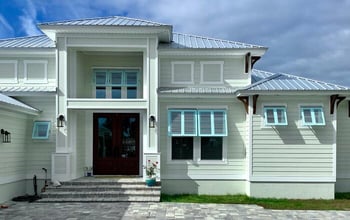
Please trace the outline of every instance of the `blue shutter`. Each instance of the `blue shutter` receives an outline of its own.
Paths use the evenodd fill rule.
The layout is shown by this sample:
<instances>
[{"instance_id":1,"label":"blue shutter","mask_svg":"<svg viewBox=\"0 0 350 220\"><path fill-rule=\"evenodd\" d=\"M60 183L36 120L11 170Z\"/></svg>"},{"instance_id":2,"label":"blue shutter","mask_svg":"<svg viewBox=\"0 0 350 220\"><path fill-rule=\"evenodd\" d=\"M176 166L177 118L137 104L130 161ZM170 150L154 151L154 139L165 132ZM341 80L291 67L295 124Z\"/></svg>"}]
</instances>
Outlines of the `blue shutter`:
<instances>
[{"instance_id":1,"label":"blue shutter","mask_svg":"<svg viewBox=\"0 0 350 220\"><path fill-rule=\"evenodd\" d=\"M227 116L226 111L222 110L198 110L198 116L199 132L199 136L227 136Z\"/></svg>"},{"instance_id":2,"label":"blue shutter","mask_svg":"<svg viewBox=\"0 0 350 220\"><path fill-rule=\"evenodd\" d=\"M171 136L196 136L197 134L197 114L195 110L169 110L168 113L168 135Z\"/></svg>"}]
</instances>

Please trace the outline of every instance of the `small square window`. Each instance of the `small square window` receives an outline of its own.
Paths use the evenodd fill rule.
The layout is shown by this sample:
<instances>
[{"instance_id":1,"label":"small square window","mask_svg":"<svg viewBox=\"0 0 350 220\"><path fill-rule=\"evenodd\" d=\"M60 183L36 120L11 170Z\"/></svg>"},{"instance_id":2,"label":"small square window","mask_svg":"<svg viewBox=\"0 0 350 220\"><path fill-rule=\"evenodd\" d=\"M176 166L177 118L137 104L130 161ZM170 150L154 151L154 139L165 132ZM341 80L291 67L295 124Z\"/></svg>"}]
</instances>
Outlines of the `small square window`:
<instances>
[{"instance_id":1,"label":"small square window","mask_svg":"<svg viewBox=\"0 0 350 220\"><path fill-rule=\"evenodd\" d=\"M32 139L48 139L50 131L51 123L50 121L35 121L33 126Z\"/></svg>"},{"instance_id":2,"label":"small square window","mask_svg":"<svg viewBox=\"0 0 350 220\"><path fill-rule=\"evenodd\" d=\"M264 107L264 111L265 125L288 125L287 119L286 108L284 107Z\"/></svg>"},{"instance_id":3,"label":"small square window","mask_svg":"<svg viewBox=\"0 0 350 220\"><path fill-rule=\"evenodd\" d=\"M305 126L316 126L325 125L325 122L323 108L321 107L301 107L301 115L302 125Z\"/></svg>"}]
</instances>

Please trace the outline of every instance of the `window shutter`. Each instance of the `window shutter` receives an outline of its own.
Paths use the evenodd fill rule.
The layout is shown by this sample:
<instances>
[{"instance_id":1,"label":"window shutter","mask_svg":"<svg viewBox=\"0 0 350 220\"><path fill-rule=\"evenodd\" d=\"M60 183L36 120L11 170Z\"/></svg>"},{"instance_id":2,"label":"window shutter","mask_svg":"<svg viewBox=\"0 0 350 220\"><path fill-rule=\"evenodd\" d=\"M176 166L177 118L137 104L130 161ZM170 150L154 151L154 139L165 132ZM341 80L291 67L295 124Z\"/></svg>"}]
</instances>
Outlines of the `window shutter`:
<instances>
[{"instance_id":1,"label":"window shutter","mask_svg":"<svg viewBox=\"0 0 350 220\"><path fill-rule=\"evenodd\" d=\"M199 136L227 136L227 120L226 111L222 110L200 110L198 111L199 119Z\"/></svg>"},{"instance_id":2,"label":"window shutter","mask_svg":"<svg viewBox=\"0 0 350 220\"><path fill-rule=\"evenodd\" d=\"M197 134L197 124L196 115L197 115L195 110L169 110L168 117L168 135L171 136L196 136Z\"/></svg>"}]
</instances>

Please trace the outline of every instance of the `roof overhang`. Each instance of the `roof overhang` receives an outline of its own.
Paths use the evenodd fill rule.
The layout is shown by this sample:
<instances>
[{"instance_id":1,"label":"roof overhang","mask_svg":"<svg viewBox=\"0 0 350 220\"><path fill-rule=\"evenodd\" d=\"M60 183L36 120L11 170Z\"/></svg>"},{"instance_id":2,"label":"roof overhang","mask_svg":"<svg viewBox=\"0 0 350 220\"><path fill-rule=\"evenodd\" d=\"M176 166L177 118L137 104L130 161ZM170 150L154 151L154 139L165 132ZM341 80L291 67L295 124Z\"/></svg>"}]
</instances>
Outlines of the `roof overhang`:
<instances>
[{"instance_id":1,"label":"roof overhang","mask_svg":"<svg viewBox=\"0 0 350 220\"><path fill-rule=\"evenodd\" d=\"M112 26L90 25L53 25L41 24L37 26L48 36L48 37L54 41L56 40L56 34L61 33L110 33L129 34L127 33L136 34L153 34L157 35L160 42L164 42L168 43L172 41L172 25L152 26L116 26L110 25Z\"/></svg>"},{"instance_id":2,"label":"roof overhang","mask_svg":"<svg viewBox=\"0 0 350 220\"><path fill-rule=\"evenodd\" d=\"M241 96L258 95L266 95L277 96L282 95L286 96L293 95L303 95L301 96L310 95L318 95L316 96L325 95L332 95L337 94L343 96L350 96L350 90L265 90L267 91L259 90L238 90L234 93L237 97Z\"/></svg>"},{"instance_id":3,"label":"roof overhang","mask_svg":"<svg viewBox=\"0 0 350 220\"><path fill-rule=\"evenodd\" d=\"M244 56L248 53L250 52L252 57L253 56L260 57L264 55L268 48L248 48L244 49L240 48L207 48L203 49L199 48L183 48L179 49L169 48L165 48L159 47L158 50L158 54L161 55L181 56L185 55L190 56L205 56L209 55L222 56Z\"/></svg>"}]
</instances>

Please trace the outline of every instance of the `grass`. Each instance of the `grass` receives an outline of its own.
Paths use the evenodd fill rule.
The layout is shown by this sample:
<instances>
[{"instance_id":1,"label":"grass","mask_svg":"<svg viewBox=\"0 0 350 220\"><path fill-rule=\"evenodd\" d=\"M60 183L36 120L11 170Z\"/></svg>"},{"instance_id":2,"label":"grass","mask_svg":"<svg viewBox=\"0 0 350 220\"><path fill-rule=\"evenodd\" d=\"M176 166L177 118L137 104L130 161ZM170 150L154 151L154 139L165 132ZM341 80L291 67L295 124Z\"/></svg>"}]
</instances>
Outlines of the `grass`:
<instances>
[{"instance_id":1,"label":"grass","mask_svg":"<svg viewBox=\"0 0 350 220\"><path fill-rule=\"evenodd\" d=\"M162 194L161 199L162 202L171 202L194 203L209 203L232 204L253 204L261 206L267 209L271 209L308 210L350 210L350 193L337 193L334 200L310 199L300 200L302 199L281 199L259 198L255 198L249 197L245 195L227 195L223 196L201 195L168 195Z\"/></svg>"}]
</instances>

